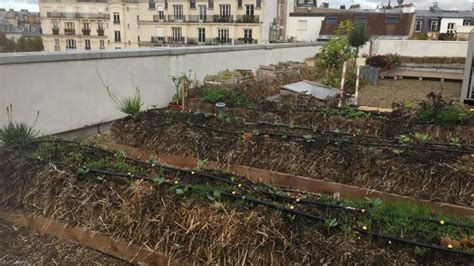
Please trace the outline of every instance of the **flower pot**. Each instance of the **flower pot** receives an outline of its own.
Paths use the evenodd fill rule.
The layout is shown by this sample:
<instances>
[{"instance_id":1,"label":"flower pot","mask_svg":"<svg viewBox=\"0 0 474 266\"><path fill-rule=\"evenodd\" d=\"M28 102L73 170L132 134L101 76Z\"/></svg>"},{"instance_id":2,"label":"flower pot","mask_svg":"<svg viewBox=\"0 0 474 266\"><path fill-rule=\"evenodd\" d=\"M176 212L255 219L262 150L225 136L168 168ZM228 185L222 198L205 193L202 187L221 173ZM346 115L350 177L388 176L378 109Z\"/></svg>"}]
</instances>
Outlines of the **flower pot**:
<instances>
[{"instance_id":1,"label":"flower pot","mask_svg":"<svg viewBox=\"0 0 474 266\"><path fill-rule=\"evenodd\" d=\"M183 105L179 104L172 102L173 103L169 103L168 107L169 109L177 111L182 110L182 106Z\"/></svg>"}]
</instances>

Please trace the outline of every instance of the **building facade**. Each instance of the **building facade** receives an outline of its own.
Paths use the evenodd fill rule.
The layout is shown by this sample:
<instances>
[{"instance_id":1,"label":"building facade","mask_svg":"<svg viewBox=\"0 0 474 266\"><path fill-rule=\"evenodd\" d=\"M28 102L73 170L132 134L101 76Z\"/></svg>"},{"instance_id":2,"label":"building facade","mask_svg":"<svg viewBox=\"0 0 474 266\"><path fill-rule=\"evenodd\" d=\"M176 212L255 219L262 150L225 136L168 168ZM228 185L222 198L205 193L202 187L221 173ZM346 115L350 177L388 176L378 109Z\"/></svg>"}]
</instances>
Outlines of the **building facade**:
<instances>
[{"instance_id":1,"label":"building facade","mask_svg":"<svg viewBox=\"0 0 474 266\"><path fill-rule=\"evenodd\" d=\"M416 12L415 33L422 34L426 33L431 39L437 39L440 34L449 34L456 35L456 28L459 26L466 26L474 24L474 11L458 11L444 10L439 7L436 1L430 8L429 10L417 10Z\"/></svg>"},{"instance_id":2,"label":"building facade","mask_svg":"<svg viewBox=\"0 0 474 266\"><path fill-rule=\"evenodd\" d=\"M15 41L22 37L41 37L41 27L39 13L35 12L30 12L24 9L19 11L0 9L0 33L4 33L7 38Z\"/></svg>"},{"instance_id":3,"label":"building facade","mask_svg":"<svg viewBox=\"0 0 474 266\"><path fill-rule=\"evenodd\" d=\"M277 1L271 0L80 0L70 1L40 0L40 10L43 26L43 40L46 51L117 49L162 46L218 45L267 43L271 41L271 30L275 23L275 19L278 15L278 6Z\"/></svg>"}]
</instances>

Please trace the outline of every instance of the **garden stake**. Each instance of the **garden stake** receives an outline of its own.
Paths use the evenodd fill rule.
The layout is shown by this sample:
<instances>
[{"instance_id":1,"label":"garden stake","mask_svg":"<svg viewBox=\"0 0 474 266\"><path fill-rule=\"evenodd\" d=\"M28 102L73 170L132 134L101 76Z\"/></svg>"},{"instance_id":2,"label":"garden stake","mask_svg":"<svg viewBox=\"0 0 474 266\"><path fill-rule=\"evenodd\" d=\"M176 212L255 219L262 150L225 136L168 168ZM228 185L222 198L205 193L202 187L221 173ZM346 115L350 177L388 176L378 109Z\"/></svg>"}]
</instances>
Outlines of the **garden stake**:
<instances>
[{"instance_id":1,"label":"garden stake","mask_svg":"<svg viewBox=\"0 0 474 266\"><path fill-rule=\"evenodd\" d=\"M339 91L340 97L338 107L342 107L343 103L344 92L345 78L347 66L347 62L344 62L342 75L341 79L340 92Z\"/></svg>"},{"instance_id":2,"label":"garden stake","mask_svg":"<svg viewBox=\"0 0 474 266\"><path fill-rule=\"evenodd\" d=\"M360 66L357 66L356 79L355 96L355 103L354 101L355 106L358 106L359 89L360 83Z\"/></svg>"}]
</instances>

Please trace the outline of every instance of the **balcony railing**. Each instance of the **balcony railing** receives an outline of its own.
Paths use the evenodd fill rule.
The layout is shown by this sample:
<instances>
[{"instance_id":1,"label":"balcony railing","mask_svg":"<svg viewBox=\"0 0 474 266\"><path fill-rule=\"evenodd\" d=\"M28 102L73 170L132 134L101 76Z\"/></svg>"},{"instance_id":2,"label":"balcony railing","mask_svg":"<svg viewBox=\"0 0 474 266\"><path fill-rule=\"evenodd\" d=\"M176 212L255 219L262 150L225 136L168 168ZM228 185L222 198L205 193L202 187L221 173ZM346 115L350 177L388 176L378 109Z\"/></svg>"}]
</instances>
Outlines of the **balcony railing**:
<instances>
[{"instance_id":1,"label":"balcony railing","mask_svg":"<svg viewBox=\"0 0 474 266\"><path fill-rule=\"evenodd\" d=\"M64 34L67 35L75 35L75 29L70 29L66 28L65 30L64 28Z\"/></svg>"},{"instance_id":2,"label":"balcony railing","mask_svg":"<svg viewBox=\"0 0 474 266\"><path fill-rule=\"evenodd\" d=\"M185 38L183 37L168 37L167 39L167 43L170 44L184 44L185 42Z\"/></svg>"},{"instance_id":3,"label":"balcony railing","mask_svg":"<svg viewBox=\"0 0 474 266\"><path fill-rule=\"evenodd\" d=\"M89 36L91 31L90 29L82 29L83 36L84 35Z\"/></svg>"},{"instance_id":4,"label":"balcony railing","mask_svg":"<svg viewBox=\"0 0 474 266\"><path fill-rule=\"evenodd\" d=\"M52 30L52 34L55 35L59 35L59 28L54 28L53 26Z\"/></svg>"},{"instance_id":5,"label":"balcony railing","mask_svg":"<svg viewBox=\"0 0 474 266\"><path fill-rule=\"evenodd\" d=\"M188 18L188 22L201 23L207 23L212 22L212 16L191 15L189 15Z\"/></svg>"},{"instance_id":6,"label":"balcony railing","mask_svg":"<svg viewBox=\"0 0 474 266\"><path fill-rule=\"evenodd\" d=\"M232 43L232 39L230 38L224 39L226 38L214 38L213 40L213 44L218 45L231 45Z\"/></svg>"},{"instance_id":7,"label":"balcony railing","mask_svg":"<svg viewBox=\"0 0 474 266\"><path fill-rule=\"evenodd\" d=\"M99 28L98 30L97 28L97 32L98 36L104 36L104 29Z\"/></svg>"},{"instance_id":8,"label":"balcony railing","mask_svg":"<svg viewBox=\"0 0 474 266\"><path fill-rule=\"evenodd\" d=\"M233 16L231 15L214 15L213 18L213 22L218 23L233 23Z\"/></svg>"},{"instance_id":9,"label":"balcony railing","mask_svg":"<svg viewBox=\"0 0 474 266\"><path fill-rule=\"evenodd\" d=\"M66 50L76 50L76 46L66 46Z\"/></svg>"},{"instance_id":10,"label":"balcony railing","mask_svg":"<svg viewBox=\"0 0 474 266\"><path fill-rule=\"evenodd\" d=\"M75 18L94 19L108 19L110 18L110 14L100 13L88 13L70 12L47 12L47 17L50 18Z\"/></svg>"},{"instance_id":11,"label":"balcony railing","mask_svg":"<svg viewBox=\"0 0 474 266\"><path fill-rule=\"evenodd\" d=\"M259 23L259 16L257 15L238 15L236 21L238 23Z\"/></svg>"},{"instance_id":12,"label":"balcony railing","mask_svg":"<svg viewBox=\"0 0 474 266\"><path fill-rule=\"evenodd\" d=\"M60 51L60 46L56 46L56 44L54 47L55 51Z\"/></svg>"},{"instance_id":13,"label":"balcony railing","mask_svg":"<svg viewBox=\"0 0 474 266\"><path fill-rule=\"evenodd\" d=\"M85 46L85 48L83 49L87 50L91 50L91 47L89 46Z\"/></svg>"},{"instance_id":14,"label":"balcony railing","mask_svg":"<svg viewBox=\"0 0 474 266\"><path fill-rule=\"evenodd\" d=\"M241 38L237 38L239 39L235 40L235 44L237 45L248 44L257 44L257 40L255 39Z\"/></svg>"},{"instance_id":15,"label":"balcony railing","mask_svg":"<svg viewBox=\"0 0 474 266\"><path fill-rule=\"evenodd\" d=\"M212 39L207 39L207 38L203 40L202 38L201 40L198 38L187 38L187 44L190 45L212 45Z\"/></svg>"},{"instance_id":16,"label":"balcony railing","mask_svg":"<svg viewBox=\"0 0 474 266\"><path fill-rule=\"evenodd\" d=\"M181 16L168 15L167 23L168 22L186 22L186 16L183 15Z\"/></svg>"},{"instance_id":17,"label":"balcony railing","mask_svg":"<svg viewBox=\"0 0 474 266\"><path fill-rule=\"evenodd\" d=\"M151 39L151 43L158 44L163 44L165 41L164 37L152 36Z\"/></svg>"},{"instance_id":18,"label":"balcony railing","mask_svg":"<svg viewBox=\"0 0 474 266\"><path fill-rule=\"evenodd\" d=\"M161 19L159 15L153 15L153 22L164 22L165 20L164 16L163 19L162 17Z\"/></svg>"}]
</instances>

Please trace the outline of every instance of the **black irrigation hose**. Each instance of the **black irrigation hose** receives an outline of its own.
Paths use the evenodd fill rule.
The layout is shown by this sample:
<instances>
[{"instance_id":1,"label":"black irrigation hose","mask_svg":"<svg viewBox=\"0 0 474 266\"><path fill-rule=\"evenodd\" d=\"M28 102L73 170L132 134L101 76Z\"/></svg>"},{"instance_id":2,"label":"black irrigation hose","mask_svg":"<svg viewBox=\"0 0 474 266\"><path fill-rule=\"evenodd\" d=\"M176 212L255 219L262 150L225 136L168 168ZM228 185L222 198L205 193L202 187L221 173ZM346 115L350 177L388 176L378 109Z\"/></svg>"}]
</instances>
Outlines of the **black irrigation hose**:
<instances>
[{"instance_id":1,"label":"black irrigation hose","mask_svg":"<svg viewBox=\"0 0 474 266\"><path fill-rule=\"evenodd\" d=\"M359 233L368 235L372 237L376 237L378 239L384 239L404 244L408 244L412 245L444 252L467 256L474 256L474 253L455 250L436 245L423 243L411 240L408 240L392 236L389 236L359 228L353 227L349 227L354 231ZM328 221L325 218L307 213L283 207L270 202L263 201L256 199L249 198L245 196L239 196L222 192L221 191L220 195L236 199L239 199L256 204L261 205L267 206L274 209L313 220L321 222ZM113 172L95 169L87 169L91 172L113 176L134 179L140 179L148 181L153 181L153 179L148 177L144 176L129 174L115 173ZM173 183L165 180L166 181L162 182L168 185L174 185ZM185 186L181 185L179 186L186 187L192 189L190 186ZM342 226L342 224L337 224L338 227ZM38 158L44 161L46 160Z\"/></svg>"},{"instance_id":2,"label":"black irrigation hose","mask_svg":"<svg viewBox=\"0 0 474 266\"><path fill-rule=\"evenodd\" d=\"M320 130L319 131L314 128L305 127L301 126L293 126L285 124L275 124L267 122L261 121L246 121L249 123L259 124L264 125L276 127L292 128L294 129L305 130L319 133L323 135L340 135L352 137L365 138L379 140L393 141L397 139L376 136L370 135L355 135L353 134L340 132L340 133L336 132L332 132L328 131ZM460 145L448 143L447 143L426 142L422 144L429 145L437 146L458 147L463 147L468 148L474 150L474 146L468 145Z\"/></svg>"},{"instance_id":3,"label":"black irrigation hose","mask_svg":"<svg viewBox=\"0 0 474 266\"><path fill-rule=\"evenodd\" d=\"M461 251L456 250L447 248L437 245L423 243L411 240L402 239L397 237L384 235L379 233L358 228L354 227L350 227L350 229L356 232L374 237L378 239L384 239L404 244L409 244L415 246L421 247L444 252L467 256L474 256L474 253ZM253 203L258 205L262 205L294 215L296 215L313 220L321 222L328 221L320 216L317 216L303 212L294 210L276 205L272 203L267 202L255 199L252 199L245 196L238 196L226 193L222 193L220 194L230 198L239 199ZM339 227L344 225L338 224Z\"/></svg>"},{"instance_id":4,"label":"black irrigation hose","mask_svg":"<svg viewBox=\"0 0 474 266\"><path fill-rule=\"evenodd\" d=\"M150 167L156 166L173 171L177 171L190 174L191 173L229 184L238 185L238 183L229 179L221 177L211 174L199 171L188 170L184 168L157 163L150 163L140 160L134 158L126 157L127 160L143 165ZM362 209L358 209L354 207L344 206L316 201L304 199L300 199L300 203L319 206L327 208L342 209L348 211L357 211L362 212ZM42 142L60 142L77 145L91 149L95 149L109 154L114 156L116 153L100 147L90 145L86 145L82 143L74 141L56 140L48 140ZM388 215L398 217L404 217L413 220L428 222L440 225L440 220L430 218L407 216L403 216L390 213L385 213ZM261 189L254 189L261 193L265 194L269 196L276 197L292 202L294 202L296 199L287 196L281 195L271 192L265 191ZM448 221L444 221L444 224L449 225L462 227L467 228L474 228L474 225L472 225L465 223ZM124 177L129 177L129 175L124 175Z\"/></svg>"},{"instance_id":5,"label":"black irrigation hose","mask_svg":"<svg viewBox=\"0 0 474 266\"><path fill-rule=\"evenodd\" d=\"M334 143L342 143L352 145L358 145L378 147L395 148L404 149L423 150L427 150L445 152L467 154L474 154L474 150L452 149L443 148L437 147L415 146L402 145L394 144L372 143L368 142L356 142L351 140L345 139L323 138L318 138L312 135L311 138L306 141L318 141ZM187 122L188 125L205 129L212 131L226 134L241 135L248 132L240 131L232 131L220 129L215 128L204 125L195 124ZM292 134L275 133L265 132L259 132L259 135L266 135L284 137L301 139L305 140L304 136Z\"/></svg>"}]
</instances>

